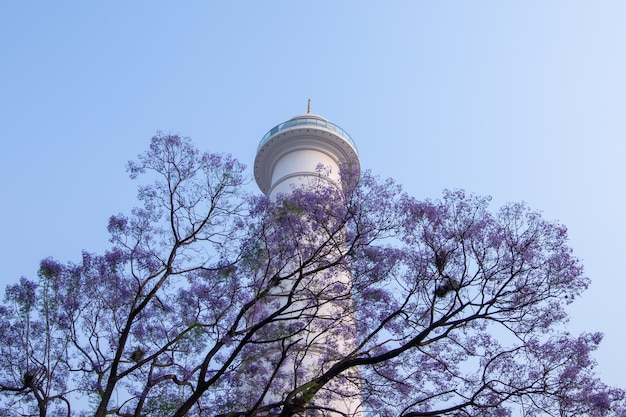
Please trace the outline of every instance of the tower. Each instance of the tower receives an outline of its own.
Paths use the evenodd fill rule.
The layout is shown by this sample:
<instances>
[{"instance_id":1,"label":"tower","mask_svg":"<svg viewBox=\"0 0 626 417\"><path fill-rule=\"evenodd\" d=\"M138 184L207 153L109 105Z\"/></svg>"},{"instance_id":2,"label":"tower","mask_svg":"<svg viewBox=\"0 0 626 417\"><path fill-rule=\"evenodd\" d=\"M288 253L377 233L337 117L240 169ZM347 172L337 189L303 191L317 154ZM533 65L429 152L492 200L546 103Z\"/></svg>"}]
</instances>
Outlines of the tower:
<instances>
[{"instance_id":1,"label":"tower","mask_svg":"<svg viewBox=\"0 0 626 417\"><path fill-rule=\"evenodd\" d=\"M347 191L346 187L355 186L351 180L347 182L341 175L341 169L348 168L351 178L358 178L360 166L356 145L348 133L337 125L320 116L310 113L310 99L308 113L295 117L272 128L264 135L258 147L254 165L254 176L259 187L264 194L273 199L282 194L289 195L297 188L303 190L325 187L338 191ZM302 351L306 352L306 359L296 359L305 376L313 378L335 361L340 357L355 345L355 322L351 306L350 290L352 279L350 272L346 268L329 273L316 273L308 283L312 293L326 287L344 288L340 290L330 290L330 299L335 296L338 301L325 302L311 310L318 319L310 322ZM361 401L357 370L344 375L343 382L332 381L324 394L313 398L312 402L322 410L310 415L330 417L347 416L361 417ZM287 288L276 287L276 299L289 292ZM309 308L295 303L294 311L300 314ZM324 329L324 322L332 322L336 331ZM286 364L285 369L299 368L292 362ZM300 373L294 380L303 377ZM333 194L343 196L341 192ZM346 332L346 328L354 330Z\"/></svg>"}]
</instances>

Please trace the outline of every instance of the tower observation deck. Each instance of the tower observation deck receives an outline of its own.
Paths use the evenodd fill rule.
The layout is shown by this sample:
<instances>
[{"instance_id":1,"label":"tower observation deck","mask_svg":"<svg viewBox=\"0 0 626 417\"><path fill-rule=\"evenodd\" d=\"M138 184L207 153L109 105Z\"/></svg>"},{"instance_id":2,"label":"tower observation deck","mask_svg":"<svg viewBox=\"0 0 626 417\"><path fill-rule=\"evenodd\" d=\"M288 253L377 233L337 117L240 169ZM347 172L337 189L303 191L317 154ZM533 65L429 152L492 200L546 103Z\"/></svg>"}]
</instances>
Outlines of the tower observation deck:
<instances>
[{"instance_id":1,"label":"tower observation deck","mask_svg":"<svg viewBox=\"0 0 626 417\"><path fill-rule=\"evenodd\" d=\"M360 165L356 144L347 132L337 125L318 115L309 113L295 117L272 128L263 136L258 147L254 165L254 175L257 183L262 192L269 196L279 192L284 193L290 193L292 186L303 184L307 176L319 176L318 168L320 164L329 169L330 174L328 179L340 186L339 167L346 167L359 173Z\"/></svg>"}]
</instances>

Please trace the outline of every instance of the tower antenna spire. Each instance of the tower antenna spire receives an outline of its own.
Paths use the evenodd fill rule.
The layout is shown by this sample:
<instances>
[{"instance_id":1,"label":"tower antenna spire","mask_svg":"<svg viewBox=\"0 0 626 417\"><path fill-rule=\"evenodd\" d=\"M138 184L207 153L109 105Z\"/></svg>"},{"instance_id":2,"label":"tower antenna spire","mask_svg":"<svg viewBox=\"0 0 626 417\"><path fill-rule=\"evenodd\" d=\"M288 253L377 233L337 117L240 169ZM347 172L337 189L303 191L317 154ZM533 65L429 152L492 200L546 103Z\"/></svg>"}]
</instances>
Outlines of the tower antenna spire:
<instances>
[{"instance_id":1,"label":"tower antenna spire","mask_svg":"<svg viewBox=\"0 0 626 417\"><path fill-rule=\"evenodd\" d=\"M309 97L308 102L307 114L310 114L311 112L311 100Z\"/></svg>"}]
</instances>

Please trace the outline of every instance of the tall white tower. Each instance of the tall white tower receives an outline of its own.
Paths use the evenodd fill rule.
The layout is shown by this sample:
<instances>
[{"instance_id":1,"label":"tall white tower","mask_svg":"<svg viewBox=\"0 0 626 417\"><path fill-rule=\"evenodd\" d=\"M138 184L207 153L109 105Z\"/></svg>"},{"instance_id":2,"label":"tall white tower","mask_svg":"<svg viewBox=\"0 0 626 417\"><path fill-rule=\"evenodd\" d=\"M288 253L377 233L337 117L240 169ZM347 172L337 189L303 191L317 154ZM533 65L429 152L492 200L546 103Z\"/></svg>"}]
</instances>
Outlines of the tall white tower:
<instances>
[{"instance_id":1,"label":"tall white tower","mask_svg":"<svg viewBox=\"0 0 626 417\"><path fill-rule=\"evenodd\" d=\"M339 167L348 167L352 178L358 178L360 166L356 145L348 133L333 123L320 116L310 113L310 100L308 113L297 116L272 128L262 139L257 150L254 166L255 179L262 192L271 198L281 194L289 194L297 187L306 187L312 183L316 186L327 181L329 186L342 190L343 185ZM312 341L306 348L308 371L310 377L314 377L329 364L322 359L326 357L339 357L354 346L356 340L344 340L355 336L338 336L337 332L325 332L318 329L310 329L308 341ZM342 416L361 416L361 402L359 384L357 371L353 371L348 377L352 377L350 383L337 382L330 384L323 398L324 410L310 415L335 417ZM330 318L339 320L341 326L354 327L354 317L351 312L345 316L345 309L328 303L314 313L324 317L320 322ZM332 279L343 284L346 289L342 297L349 297L352 278L350 272L345 270L334 274ZM324 287L327 276L320 275L313 278L308 285ZM318 399L314 396L313 402L315 405Z\"/></svg>"}]
</instances>

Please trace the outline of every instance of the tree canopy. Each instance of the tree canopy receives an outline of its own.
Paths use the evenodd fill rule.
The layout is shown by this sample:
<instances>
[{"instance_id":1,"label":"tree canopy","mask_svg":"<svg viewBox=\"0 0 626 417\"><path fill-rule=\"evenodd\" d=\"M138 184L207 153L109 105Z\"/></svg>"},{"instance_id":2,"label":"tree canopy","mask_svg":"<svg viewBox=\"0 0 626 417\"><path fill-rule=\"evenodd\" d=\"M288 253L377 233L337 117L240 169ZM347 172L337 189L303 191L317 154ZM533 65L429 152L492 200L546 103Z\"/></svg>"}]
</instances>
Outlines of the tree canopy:
<instances>
[{"instance_id":1,"label":"tree canopy","mask_svg":"<svg viewBox=\"0 0 626 417\"><path fill-rule=\"evenodd\" d=\"M0 311L0 414L52 416L301 416L306 415L403 416L625 416L624 391L604 385L595 375L592 354L603 337L597 333L571 335L565 330L566 306L584 291L589 282L567 242L566 228L517 202L491 211L489 199L460 191L445 191L440 199L419 200L406 194L394 180L382 180L366 171L343 192L320 179L273 199L246 192L245 166L228 155L199 152L188 138L157 133L148 150L127 166L131 178L146 178L137 195L142 204L127 215L112 215L108 224L112 246L103 254L84 252L79 262L62 263L52 258L42 260L37 281L25 278L7 287ZM342 174L345 181L355 181L348 169ZM338 409L338 398L351 405Z\"/></svg>"}]
</instances>

